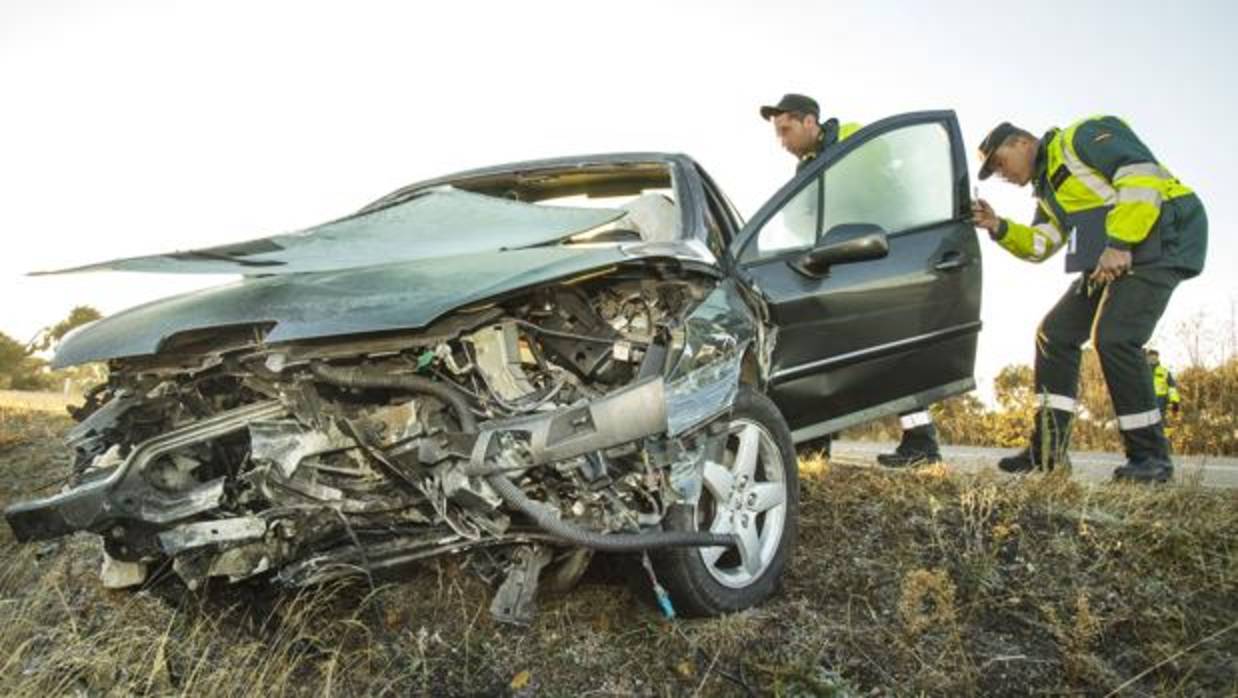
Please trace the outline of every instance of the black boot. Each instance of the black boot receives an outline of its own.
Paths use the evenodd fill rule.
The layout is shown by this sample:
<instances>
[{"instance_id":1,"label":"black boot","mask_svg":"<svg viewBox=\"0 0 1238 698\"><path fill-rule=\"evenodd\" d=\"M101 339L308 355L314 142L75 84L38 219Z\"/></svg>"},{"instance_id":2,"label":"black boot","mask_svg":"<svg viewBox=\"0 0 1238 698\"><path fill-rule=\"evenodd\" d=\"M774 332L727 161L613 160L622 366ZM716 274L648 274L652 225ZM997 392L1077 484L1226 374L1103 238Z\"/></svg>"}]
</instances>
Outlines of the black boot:
<instances>
[{"instance_id":1,"label":"black boot","mask_svg":"<svg viewBox=\"0 0 1238 698\"><path fill-rule=\"evenodd\" d=\"M1069 472L1070 462L1067 454L1070 431L1074 417L1073 413L1061 410L1047 409L1038 413L1036 417L1037 422L1032 434L1029 447L1016 454L998 460L998 468L1004 472L1015 474L1024 474L1036 471L1048 471L1060 466Z\"/></svg>"},{"instance_id":2,"label":"black boot","mask_svg":"<svg viewBox=\"0 0 1238 698\"><path fill-rule=\"evenodd\" d=\"M1114 471L1114 481L1121 481L1147 483L1165 483L1173 479L1174 465L1168 460L1153 456L1136 460L1132 459Z\"/></svg>"},{"instance_id":3,"label":"black boot","mask_svg":"<svg viewBox=\"0 0 1238 698\"><path fill-rule=\"evenodd\" d=\"M894 453L880 454L876 458L880 465L893 468L932 464L941 462L941 457L936 435L936 429L932 423L903 430L901 441Z\"/></svg>"},{"instance_id":4,"label":"black boot","mask_svg":"<svg viewBox=\"0 0 1238 698\"><path fill-rule=\"evenodd\" d=\"M1114 481L1123 481L1153 483L1164 483L1172 479L1174 467L1169 455L1169 444L1164 434L1163 423L1158 423L1138 429L1122 431L1124 445L1128 458L1128 462L1114 471Z\"/></svg>"},{"instance_id":5,"label":"black boot","mask_svg":"<svg viewBox=\"0 0 1238 698\"><path fill-rule=\"evenodd\" d=\"M1055 455L1042 456L1038 449L1029 447L1016 454L1001 458L998 462L998 468L1004 472L1016 474L1023 474L1039 470L1052 470L1060 464L1065 469L1069 471L1070 465L1067 453L1063 449Z\"/></svg>"}]
</instances>

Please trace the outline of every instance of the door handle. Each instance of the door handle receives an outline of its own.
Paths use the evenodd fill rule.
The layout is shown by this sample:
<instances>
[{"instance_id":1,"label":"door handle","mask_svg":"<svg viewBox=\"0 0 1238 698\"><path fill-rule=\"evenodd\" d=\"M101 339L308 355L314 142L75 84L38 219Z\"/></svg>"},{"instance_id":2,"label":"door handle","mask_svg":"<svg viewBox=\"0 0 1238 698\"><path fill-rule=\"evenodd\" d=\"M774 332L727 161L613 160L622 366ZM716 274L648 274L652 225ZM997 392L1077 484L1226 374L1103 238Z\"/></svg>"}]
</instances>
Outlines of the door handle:
<instances>
[{"instance_id":1,"label":"door handle","mask_svg":"<svg viewBox=\"0 0 1238 698\"><path fill-rule=\"evenodd\" d=\"M934 267L937 271L952 271L960 269L968 265L970 261L966 255L958 252L947 252L942 258Z\"/></svg>"}]
</instances>

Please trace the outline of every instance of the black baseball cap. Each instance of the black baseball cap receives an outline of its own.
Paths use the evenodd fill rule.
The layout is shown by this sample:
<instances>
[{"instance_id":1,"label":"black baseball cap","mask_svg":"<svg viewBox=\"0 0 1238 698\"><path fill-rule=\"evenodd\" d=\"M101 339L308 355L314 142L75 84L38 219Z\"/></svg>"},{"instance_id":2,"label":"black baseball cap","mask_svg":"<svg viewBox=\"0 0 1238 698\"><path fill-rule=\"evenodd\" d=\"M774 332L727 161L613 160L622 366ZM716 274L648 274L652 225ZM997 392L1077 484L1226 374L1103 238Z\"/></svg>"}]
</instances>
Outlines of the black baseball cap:
<instances>
[{"instance_id":1,"label":"black baseball cap","mask_svg":"<svg viewBox=\"0 0 1238 698\"><path fill-rule=\"evenodd\" d=\"M765 105L760 108L760 113L762 120L767 120L776 115L788 112L795 112L814 115L819 121L820 113L818 103L811 98L800 94L789 93L784 95L776 105L772 106Z\"/></svg>"},{"instance_id":2,"label":"black baseball cap","mask_svg":"<svg viewBox=\"0 0 1238 698\"><path fill-rule=\"evenodd\" d=\"M989 132L980 145L979 150L983 163L978 174L979 180L984 180L990 177L992 173L992 157L994 153L1008 138L1019 130L1009 122L1002 122Z\"/></svg>"}]
</instances>

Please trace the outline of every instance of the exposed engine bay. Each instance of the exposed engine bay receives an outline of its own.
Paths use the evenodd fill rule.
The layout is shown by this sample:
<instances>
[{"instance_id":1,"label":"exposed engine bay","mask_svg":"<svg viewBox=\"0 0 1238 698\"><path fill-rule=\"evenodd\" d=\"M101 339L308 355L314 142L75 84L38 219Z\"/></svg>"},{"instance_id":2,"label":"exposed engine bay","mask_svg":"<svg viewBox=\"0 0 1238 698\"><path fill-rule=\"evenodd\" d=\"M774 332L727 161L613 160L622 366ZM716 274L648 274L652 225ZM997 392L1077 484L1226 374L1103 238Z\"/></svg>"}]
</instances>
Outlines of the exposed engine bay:
<instances>
[{"instance_id":1,"label":"exposed engine bay","mask_svg":"<svg viewBox=\"0 0 1238 698\"><path fill-rule=\"evenodd\" d=\"M582 574L593 551L634 552L679 547L732 549L740 543L734 534L667 525L672 507L697 505L706 463L721 460L726 421L744 370L761 376L760 324L733 283L651 266L616 268L448 314L422 330L266 345L262 326L219 327L176 335L155 355L111 360L109 381L89 395L67 440L74 457L75 481L63 494L11 507L5 514L20 540L43 539L87 529L102 536L106 552L105 583L118 587L141 583L154 563L166 560L191 589L214 577L235 581L261 577L296 586L397 573L415 561L446 554L468 554L470 567L500 584L491 611L502 621L529 622L540 572L552 569L558 586L568 586Z\"/></svg>"}]
</instances>

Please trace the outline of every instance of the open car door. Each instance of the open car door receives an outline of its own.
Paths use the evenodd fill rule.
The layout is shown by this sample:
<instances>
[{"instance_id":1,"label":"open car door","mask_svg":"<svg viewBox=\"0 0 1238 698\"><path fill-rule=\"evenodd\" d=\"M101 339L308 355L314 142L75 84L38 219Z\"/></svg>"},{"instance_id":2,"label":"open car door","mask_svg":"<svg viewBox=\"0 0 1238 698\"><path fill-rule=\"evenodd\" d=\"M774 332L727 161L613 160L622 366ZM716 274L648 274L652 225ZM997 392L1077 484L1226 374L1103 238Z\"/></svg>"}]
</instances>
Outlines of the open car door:
<instances>
[{"instance_id":1,"label":"open car door","mask_svg":"<svg viewBox=\"0 0 1238 698\"><path fill-rule=\"evenodd\" d=\"M909 411L974 388L973 368L980 324L981 276L980 248L970 218L966 158L957 122L952 110L903 114L871 124L827 151L776 193L738 234L733 249L741 278L764 298L777 333L770 370L769 393L786 418L798 443L882 416Z\"/></svg>"}]
</instances>

